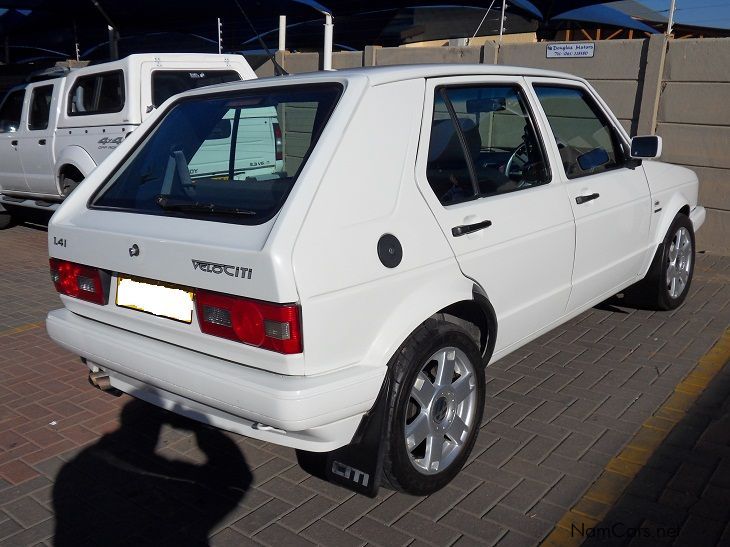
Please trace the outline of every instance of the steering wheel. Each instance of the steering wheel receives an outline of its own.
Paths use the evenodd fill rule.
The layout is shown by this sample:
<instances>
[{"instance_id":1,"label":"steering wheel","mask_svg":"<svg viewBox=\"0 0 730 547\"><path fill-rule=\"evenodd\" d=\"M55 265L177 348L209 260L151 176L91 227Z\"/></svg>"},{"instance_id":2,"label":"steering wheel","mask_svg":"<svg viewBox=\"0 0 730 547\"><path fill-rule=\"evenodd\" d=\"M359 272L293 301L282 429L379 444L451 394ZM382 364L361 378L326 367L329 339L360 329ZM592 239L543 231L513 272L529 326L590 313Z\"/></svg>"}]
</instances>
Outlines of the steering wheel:
<instances>
[{"instance_id":1,"label":"steering wheel","mask_svg":"<svg viewBox=\"0 0 730 547\"><path fill-rule=\"evenodd\" d=\"M529 162L529 158L527 154L527 145L523 141L513 152L507 162L505 168L504 173L509 179L514 181L518 188L523 186L527 183L523 176L523 168Z\"/></svg>"}]
</instances>

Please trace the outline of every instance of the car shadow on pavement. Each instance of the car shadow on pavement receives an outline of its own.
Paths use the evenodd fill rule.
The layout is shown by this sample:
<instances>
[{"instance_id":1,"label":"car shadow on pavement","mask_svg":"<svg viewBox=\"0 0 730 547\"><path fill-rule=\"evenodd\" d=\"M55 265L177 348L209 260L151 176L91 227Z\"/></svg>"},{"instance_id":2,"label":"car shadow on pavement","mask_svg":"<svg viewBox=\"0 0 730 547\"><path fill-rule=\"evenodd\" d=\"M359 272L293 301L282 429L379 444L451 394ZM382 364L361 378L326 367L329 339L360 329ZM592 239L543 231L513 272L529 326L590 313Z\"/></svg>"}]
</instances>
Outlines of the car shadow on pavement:
<instances>
[{"instance_id":1,"label":"car shadow on pavement","mask_svg":"<svg viewBox=\"0 0 730 547\"><path fill-rule=\"evenodd\" d=\"M622 495L603 520L590 530L576 524L572 532L574 536L585 538L584 546L626 546L670 544L699 546L730 545L730 425L730 362L728 362L700 395L684 416L671 430L624 491Z\"/></svg>"},{"instance_id":2,"label":"car shadow on pavement","mask_svg":"<svg viewBox=\"0 0 730 547\"><path fill-rule=\"evenodd\" d=\"M215 428L180 416L135 399L123 407L121 414L121 426L81 452L61 468L55 482L53 496L56 524L54 544L58 546L101 545L207 545L210 532L241 500L251 484L252 475L242 453L232 440ZM156 451L164 425L191 434L207 461L200 464L160 456Z\"/></svg>"}]
</instances>

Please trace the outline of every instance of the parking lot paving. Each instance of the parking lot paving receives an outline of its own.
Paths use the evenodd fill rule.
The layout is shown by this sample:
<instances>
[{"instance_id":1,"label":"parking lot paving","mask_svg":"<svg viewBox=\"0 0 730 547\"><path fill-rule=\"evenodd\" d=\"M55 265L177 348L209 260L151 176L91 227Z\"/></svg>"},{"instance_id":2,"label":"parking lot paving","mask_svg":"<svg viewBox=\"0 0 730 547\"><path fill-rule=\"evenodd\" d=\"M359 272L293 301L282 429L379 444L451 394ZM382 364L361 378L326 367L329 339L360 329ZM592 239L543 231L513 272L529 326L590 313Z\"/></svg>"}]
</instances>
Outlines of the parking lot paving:
<instances>
[{"instance_id":1,"label":"parking lot paving","mask_svg":"<svg viewBox=\"0 0 730 547\"><path fill-rule=\"evenodd\" d=\"M542 542L576 505L579 514L599 485L613 500L601 520L587 519L588 525L610 527L614 523L654 530L676 527L678 535L661 542L729 540L727 501L730 497L729 371L720 364L693 401L660 439L635 437L649 419L656 421L677 387L730 326L730 258L698 254L692 288L684 306L673 312L655 312L632 308L618 297L588 311L489 367L485 416L472 458L455 480L444 489L423 499L382 490L375 499L359 496L309 475L299 467L293 450L226 433L180 418L125 396L116 398L90 387L80 360L49 341L42 322L47 312L61 304L49 280L45 230L22 225L0 233L0 492L0 542L4 545L158 544L267 545L466 545L473 544L527 545ZM620 453L645 449L633 479L601 483ZM619 545L643 538L608 538Z\"/></svg>"}]
</instances>

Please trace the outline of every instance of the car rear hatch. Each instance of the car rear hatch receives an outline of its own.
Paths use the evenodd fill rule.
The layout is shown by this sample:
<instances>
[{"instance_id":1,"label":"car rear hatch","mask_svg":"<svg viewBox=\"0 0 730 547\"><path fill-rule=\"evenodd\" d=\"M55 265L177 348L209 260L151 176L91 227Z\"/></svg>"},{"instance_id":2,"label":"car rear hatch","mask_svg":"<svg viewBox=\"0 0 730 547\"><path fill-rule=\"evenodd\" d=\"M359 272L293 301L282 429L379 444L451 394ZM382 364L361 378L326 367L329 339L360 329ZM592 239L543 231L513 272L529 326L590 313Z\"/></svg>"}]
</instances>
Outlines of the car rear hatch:
<instances>
[{"instance_id":1,"label":"car rear hatch","mask_svg":"<svg viewBox=\"0 0 730 547\"><path fill-rule=\"evenodd\" d=\"M142 335L249 366L286 374L302 374L301 320L295 281L289 258L276 253L267 242L283 205L343 90L340 84L328 83L202 95L178 101L132 149L84 204L54 218L49 234L52 276L67 308L80 315ZM249 119L256 118L260 130L262 108L266 108L265 124L277 124L284 135L266 141L272 150L261 150L261 138L251 138ZM201 175L190 168L202 152L212 169ZM281 152L282 160L273 164L248 166L256 155L275 157Z\"/></svg>"}]
</instances>

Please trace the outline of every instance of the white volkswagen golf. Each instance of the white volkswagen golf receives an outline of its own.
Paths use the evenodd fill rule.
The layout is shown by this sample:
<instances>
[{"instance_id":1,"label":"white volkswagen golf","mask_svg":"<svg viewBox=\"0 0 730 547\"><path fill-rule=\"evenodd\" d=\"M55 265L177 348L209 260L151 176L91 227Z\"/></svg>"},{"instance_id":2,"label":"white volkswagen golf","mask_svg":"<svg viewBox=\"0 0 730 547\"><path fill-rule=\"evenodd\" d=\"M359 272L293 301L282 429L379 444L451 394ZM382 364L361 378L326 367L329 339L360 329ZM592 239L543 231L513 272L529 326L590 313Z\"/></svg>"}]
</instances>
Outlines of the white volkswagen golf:
<instances>
[{"instance_id":1,"label":"white volkswagen golf","mask_svg":"<svg viewBox=\"0 0 730 547\"><path fill-rule=\"evenodd\" d=\"M381 484L420 496L441 488L458 473L472 449L483 415L486 366L612 295L636 284L658 310L679 307L689 291L694 262L694 233L704 221L706 211L697 205L698 181L693 171L655 161L662 149L659 137L630 137L587 81L570 75L523 68L487 66L420 65L309 74L236 83L185 93L169 100L137 130L62 204L48 227L51 274L65 308L48 313L47 331L58 344L82 357L95 386L126 393L221 428L300 450L303 462L320 462L325 477L372 496ZM268 108L276 139L267 145L248 131L249 110ZM236 160L253 157L258 146L276 146L277 169L265 172ZM189 169L202 149L217 172ZM226 123L225 146L219 146L221 120Z\"/></svg>"}]
</instances>

